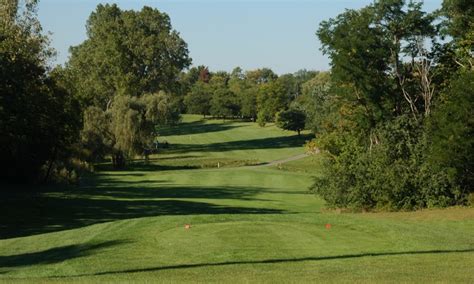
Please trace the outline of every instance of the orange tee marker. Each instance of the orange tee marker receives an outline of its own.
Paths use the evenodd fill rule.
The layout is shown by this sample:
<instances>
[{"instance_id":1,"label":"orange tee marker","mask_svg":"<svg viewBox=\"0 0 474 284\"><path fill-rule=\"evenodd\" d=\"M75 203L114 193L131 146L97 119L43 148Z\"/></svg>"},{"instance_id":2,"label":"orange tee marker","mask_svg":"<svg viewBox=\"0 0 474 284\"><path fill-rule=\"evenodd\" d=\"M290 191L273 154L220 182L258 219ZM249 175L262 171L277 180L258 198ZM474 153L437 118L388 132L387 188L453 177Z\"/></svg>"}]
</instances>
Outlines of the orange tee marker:
<instances>
[{"instance_id":1,"label":"orange tee marker","mask_svg":"<svg viewBox=\"0 0 474 284\"><path fill-rule=\"evenodd\" d=\"M330 228L331 230L331 223L330 225L329 223L325 225L325 228L329 230Z\"/></svg>"}]
</instances>

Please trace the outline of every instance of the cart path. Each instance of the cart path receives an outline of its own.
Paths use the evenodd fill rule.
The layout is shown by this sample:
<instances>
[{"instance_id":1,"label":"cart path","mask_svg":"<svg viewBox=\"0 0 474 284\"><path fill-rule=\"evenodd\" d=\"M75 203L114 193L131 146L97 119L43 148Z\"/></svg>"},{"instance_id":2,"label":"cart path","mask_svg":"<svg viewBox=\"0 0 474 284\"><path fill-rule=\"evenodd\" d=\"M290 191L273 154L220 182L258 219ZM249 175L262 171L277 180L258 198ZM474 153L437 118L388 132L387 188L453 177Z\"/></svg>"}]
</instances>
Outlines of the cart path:
<instances>
[{"instance_id":1,"label":"cart path","mask_svg":"<svg viewBox=\"0 0 474 284\"><path fill-rule=\"evenodd\" d=\"M302 159L309 156L310 155L305 153L303 154L302 154L290 157L284 159L276 160L266 163L259 165L253 166L249 166L250 168L263 167L275 166L276 165L282 164L293 161Z\"/></svg>"}]
</instances>

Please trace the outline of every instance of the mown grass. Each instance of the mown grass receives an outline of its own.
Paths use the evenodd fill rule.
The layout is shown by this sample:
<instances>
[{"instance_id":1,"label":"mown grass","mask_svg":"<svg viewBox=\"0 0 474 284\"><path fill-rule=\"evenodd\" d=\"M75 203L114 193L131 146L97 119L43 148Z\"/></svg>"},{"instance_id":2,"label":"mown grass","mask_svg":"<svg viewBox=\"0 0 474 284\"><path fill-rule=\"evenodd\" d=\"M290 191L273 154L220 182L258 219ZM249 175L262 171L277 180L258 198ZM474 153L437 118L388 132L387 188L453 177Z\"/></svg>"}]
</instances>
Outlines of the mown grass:
<instances>
[{"instance_id":1,"label":"mown grass","mask_svg":"<svg viewBox=\"0 0 474 284\"><path fill-rule=\"evenodd\" d=\"M297 136L296 132L282 131L272 124L260 128L257 123L225 120L208 120L196 115L187 115L179 126L160 129L161 136L157 138L159 142L169 142L169 148L163 150L158 157L160 164L166 164L173 165L185 163L199 167L203 165L209 165L203 167L211 167L219 162L225 166L251 165L263 163L303 153L302 145L313 137L309 132L303 132L301 136Z\"/></svg>"},{"instance_id":2,"label":"mown grass","mask_svg":"<svg viewBox=\"0 0 474 284\"><path fill-rule=\"evenodd\" d=\"M201 166L206 163L226 160L235 163L251 160L262 163L303 153L303 139L270 126L262 129L251 123L212 121L200 121L194 116L187 116L184 127L168 129L160 139L169 141L171 147L151 159L150 163L136 162L126 171L111 171L106 168L84 180L79 187L63 188L48 188L42 195L10 194L0 201L3 213L0 217L0 281L49 282L78 282L82 283L127 281L138 282L260 282L266 283L311 282L470 282L474 279L474 210L470 208L456 208L415 212L354 214L325 210L323 202L307 190L318 170L317 158L311 157L282 165L282 170L275 167L258 168L225 166L221 168ZM272 146L269 141L286 141L279 144ZM191 224L191 229L185 229L184 224Z\"/></svg>"}]
</instances>

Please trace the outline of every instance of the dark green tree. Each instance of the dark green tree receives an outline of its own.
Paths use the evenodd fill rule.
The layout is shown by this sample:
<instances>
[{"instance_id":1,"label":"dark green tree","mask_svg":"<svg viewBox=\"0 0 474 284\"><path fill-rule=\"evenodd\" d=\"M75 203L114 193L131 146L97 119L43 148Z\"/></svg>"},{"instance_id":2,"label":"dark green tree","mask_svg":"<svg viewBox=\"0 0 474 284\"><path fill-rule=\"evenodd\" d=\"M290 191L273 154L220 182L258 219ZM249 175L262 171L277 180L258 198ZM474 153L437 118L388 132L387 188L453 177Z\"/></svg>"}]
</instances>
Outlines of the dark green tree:
<instances>
[{"instance_id":1,"label":"dark green tree","mask_svg":"<svg viewBox=\"0 0 474 284\"><path fill-rule=\"evenodd\" d=\"M75 108L75 101L69 94L57 81L55 76L49 72L48 61L54 53L49 47L49 39L41 33L41 27L36 15L37 1L23 1L5 0L0 2L0 144L0 155L2 162L2 170L0 174L3 181L23 183L28 182L47 181L53 164L64 154L66 149L77 134L77 129L79 113Z\"/></svg>"},{"instance_id":2,"label":"dark green tree","mask_svg":"<svg viewBox=\"0 0 474 284\"><path fill-rule=\"evenodd\" d=\"M276 125L284 130L297 131L298 135L300 135L300 133L305 127L306 116L304 112L300 110L296 109L288 109L290 110L283 111L278 113L277 116L276 121Z\"/></svg>"},{"instance_id":3,"label":"dark green tree","mask_svg":"<svg viewBox=\"0 0 474 284\"><path fill-rule=\"evenodd\" d=\"M201 81L197 81L191 88L190 92L184 97L184 103L186 107L187 113L194 114L200 114L205 116L210 114L210 108L212 93L210 85Z\"/></svg>"},{"instance_id":4,"label":"dark green tree","mask_svg":"<svg viewBox=\"0 0 474 284\"><path fill-rule=\"evenodd\" d=\"M441 103L436 91L449 84L450 79L441 71L450 66L448 55L442 64L437 64L443 49L437 39L439 35L434 24L435 14L428 14L422 11L420 2L397 0L380 0L360 10L348 10L337 17L321 24L318 35L323 45L323 51L330 56L332 68L329 88L320 94L324 106L314 128L319 134L315 144L327 154L326 174L318 178L313 188L332 206L361 208L410 209L431 206L443 206L462 203L462 197L458 194L457 185L449 184L445 178L430 178L436 165L429 162L429 142L433 137L426 130L436 103Z\"/></svg>"},{"instance_id":5,"label":"dark green tree","mask_svg":"<svg viewBox=\"0 0 474 284\"><path fill-rule=\"evenodd\" d=\"M211 100L211 106L210 111L211 115L217 117L221 117L225 119L229 117L234 117L238 115L240 110L239 108L238 99L236 95L231 91L225 88L221 88L214 91Z\"/></svg>"}]
</instances>

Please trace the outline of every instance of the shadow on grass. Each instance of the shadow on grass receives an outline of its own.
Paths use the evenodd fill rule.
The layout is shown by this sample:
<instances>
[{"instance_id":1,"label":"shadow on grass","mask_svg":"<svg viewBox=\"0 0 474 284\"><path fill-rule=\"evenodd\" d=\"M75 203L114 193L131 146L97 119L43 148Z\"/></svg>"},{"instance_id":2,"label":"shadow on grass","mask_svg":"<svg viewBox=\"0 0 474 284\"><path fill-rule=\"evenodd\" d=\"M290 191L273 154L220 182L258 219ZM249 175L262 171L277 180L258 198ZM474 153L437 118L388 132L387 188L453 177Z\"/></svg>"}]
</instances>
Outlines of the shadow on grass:
<instances>
[{"instance_id":1,"label":"shadow on grass","mask_svg":"<svg viewBox=\"0 0 474 284\"><path fill-rule=\"evenodd\" d=\"M179 199L214 199L259 200L253 197L264 189L260 188L236 187L225 186L213 187L173 186L166 184L166 180L155 180L121 181L112 179L107 175L98 175L89 185L66 191L57 190L34 195L26 194L20 194L0 199L0 239L5 239L77 228L98 223L134 218L171 215L226 214L279 214L285 211L273 209L232 206L225 206L207 202L184 200Z\"/></svg>"},{"instance_id":2,"label":"shadow on grass","mask_svg":"<svg viewBox=\"0 0 474 284\"><path fill-rule=\"evenodd\" d=\"M299 147L303 146L305 142L314 137L310 133L305 135L297 136L298 135L290 136L273 137L248 140L244 140L206 144L172 144L169 149L167 149L166 153L177 153L200 152L221 152L237 150L271 149Z\"/></svg>"},{"instance_id":3,"label":"shadow on grass","mask_svg":"<svg viewBox=\"0 0 474 284\"><path fill-rule=\"evenodd\" d=\"M158 129L158 133L162 136L170 136L187 135L216 132L229 130L235 128L241 127L240 125L234 124L232 121L220 123L205 124L205 120L198 120L200 121L187 122L183 122L176 126L167 127L163 127ZM164 140L159 138L159 141ZM166 140L166 138L163 139Z\"/></svg>"},{"instance_id":4,"label":"shadow on grass","mask_svg":"<svg viewBox=\"0 0 474 284\"><path fill-rule=\"evenodd\" d=\"M316 257L294 258L274 259L250 261L235 261L212 263L185 264L181 265L174 265L157 267L134 269L130 269L118 271L111 271L88 274L72 275L66 277L72 277L95 276L116 274L131 273L152 272L165 270L188 269L206 267L215 267L237 265L273 264L284 263L290 263L310 261L320 261L342 259L350 259L366 257L381 257L386 256L409 255L438 254L461 253L470 253L474 252L474 249L466 249L462 250L437 250L417 251L395 252L368 253L327 256ZM64 276L59 276L57 278L61 278Z\"/></svg>"},{"instance_id":5,"label":"shadow on grass","mask_svg":"<svg viewBox=\"0 0 474 284\"><path fill-rule=\"evenodd\" d=\"M144 171L168 171L187 170L200 168L198 166L188 165L172 166L174 165L162 165L151 163L147 163L139 161L140 162L133 162L125 168L125 172ZM118 171L113 168L111 164L102 164L95 167L98 171ZM126 173L122 175L132 175Z\"/></svg>"},{"instance_id":6,"label":"shadow on grass","mask_svg":"<svg viewBox=\"0 0 474 284\"><path fill-rule=\"evenodd\" d=\"M37 252L13 255L0 256L0 267L11 267L28 266L42 264L49 264L58 263L67 260L87 256L96 253L98 250L119 245L129 241L107 241L102 243L92 244L86 244L70 245L52 248L47 250Z\"/></svg>"}]
</instances>

